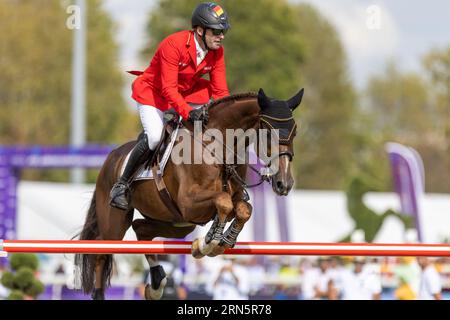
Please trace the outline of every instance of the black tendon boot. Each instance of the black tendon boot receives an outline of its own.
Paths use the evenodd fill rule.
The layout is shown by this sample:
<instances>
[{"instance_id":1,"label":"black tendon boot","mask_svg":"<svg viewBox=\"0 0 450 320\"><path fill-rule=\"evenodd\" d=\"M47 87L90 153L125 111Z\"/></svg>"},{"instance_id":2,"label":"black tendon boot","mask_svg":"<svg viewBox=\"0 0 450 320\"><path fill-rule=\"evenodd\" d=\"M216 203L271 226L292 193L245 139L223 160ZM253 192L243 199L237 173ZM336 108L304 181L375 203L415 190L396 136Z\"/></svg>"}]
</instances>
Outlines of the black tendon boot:
<instances>
[{"instance_id":1,"label":"black tendon boot","mask_svg":"<svg viewBox=\"0 0 450 320\"><path fill-rule=\"evenodd\" d=\"M135 172L148 158L148 153L151 158L152 153L149 149L147 139L140 139L134 148L130 155L128 162L124 171L118 182L114 185L110 193L110 205L113 207L124 210L129 210L129 200L130 196L129 189L129 185Z\"/></svg>"}]
</instances>

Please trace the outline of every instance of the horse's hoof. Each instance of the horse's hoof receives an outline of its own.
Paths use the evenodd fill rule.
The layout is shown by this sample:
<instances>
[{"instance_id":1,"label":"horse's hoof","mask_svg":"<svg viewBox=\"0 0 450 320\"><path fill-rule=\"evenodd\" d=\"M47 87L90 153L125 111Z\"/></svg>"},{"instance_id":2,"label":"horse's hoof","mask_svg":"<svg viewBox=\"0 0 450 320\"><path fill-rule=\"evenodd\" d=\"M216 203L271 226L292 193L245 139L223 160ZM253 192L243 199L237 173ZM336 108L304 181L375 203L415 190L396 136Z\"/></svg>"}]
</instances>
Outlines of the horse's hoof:
<instances>
[{"instance_id":1,"label":"horse's hoof","mask_svg":"<svg viewBox=\"0 0 450 320\"><path fill-rule=\"evenodd\" d=\"M223 254L226 248L223 246L216 246L208 255L208 257L213 257Z\"/></svg>"},{"instance_id":2,"label":"horse's hoof","mask_svg":"<svg viewBox=\"0 0 450 320\"><path fill-rule=\"evenodd\" d=\"M101 289L95 289L91 296L92 298L92 300L105 300L105 298L104 291Z\"/></svg>"},{"instance_id":3,"label":"horse's hoof","mask_svg":"<svg viewBox=\"0 0 450 320\"><path fill-rule=\"evenodd\" d=\"M209 243L207 244L206 245L205 240L202 236L201 238L197 238L193 243L191 252L194 258L199 259L205 256L205 255L209 255L213 250L215 248L218 246L219 242L218 240L213 240Z\"/></svg>"},{"instance_id":4,"label":"horse's hoof","mask_svg":"<svg viewBox=\"0 0 450 320\"><path fill-rule=\"evenodd\" d=\"M200 244L202 240L198 238L194 240L192 244L191 251L192 256L196 259L200 259L204 257L205 256L200 250Z\"/></svg>"},{"instance_id":5,"label":"horse's hoof","mask_svg":"<svg viewBox=\"0 0 450 320\"><path fill-rule=\"evenodd\" d=\"M214 251L215 249L216 251L219 246L219 240L212 240L209 244L202 248L200 248L201 252L205 255L210 256ZM216 256L216 254L213 254L213 256Z\"/></svg>"},{"instance_id":6,"label":"horse's hoof","mask_svg":"<svg viewBox=\"0 0 450 320\"><path fill-rule=\"evenodd\" d=\"M165 286L166 286L167 282L167 278L164 278L161 282L161 283L158 289L156 290L155 290L150 286L152 285L147 284L145 288L145 293L144 295L146 300L160 300L163 294Z\"/></svg>"}]
</instances>

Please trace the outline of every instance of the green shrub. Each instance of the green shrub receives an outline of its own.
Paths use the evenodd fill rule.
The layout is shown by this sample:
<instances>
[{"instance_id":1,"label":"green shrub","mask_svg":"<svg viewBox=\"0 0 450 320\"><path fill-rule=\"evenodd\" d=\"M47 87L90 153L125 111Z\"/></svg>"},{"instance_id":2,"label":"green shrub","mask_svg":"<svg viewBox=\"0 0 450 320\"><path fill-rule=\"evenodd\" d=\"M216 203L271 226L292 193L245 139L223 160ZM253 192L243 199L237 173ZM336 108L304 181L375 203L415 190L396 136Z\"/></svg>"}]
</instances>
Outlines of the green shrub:
<instances>
[{"instance_id":1,"label":"green shrub","mask_svg":"<svg viewBox=\"0 0 450 320\"><path fill-rule=\"evenodd\" d=\"M25 290L25 294L34 298L35 298L44 291L45 287L43 283L40 281L36 279L35 278L31 285Z\"/></svg>"},{"instance_id":2,"label":"green shrub","mask_svg":"<svg viewBox=\"0 0 450 320\"><path fill-rule=\"evenodd\" d=\"M11 254L10 259L10 264L11 268L13 271L17 271L20 267L27 267L34 271L37 271L39 266L39 261L37 255L33 254Z\"/></svg>"},{"instance_id":3,"label":"green shrub","mask_svg":"<svg viewBox=\"0 0 450 320\"><path fill-rule=\"evenodd\" d=\"M0 281L3 286L9 289L13 289L14 274L13 274L10 272L4 272L2 276Z\"/></svg>"},{"instance_id":4,"label":"green shrub","mask_svg":"<svg viewBox=\"0 0 450 320\"><path fill-rule=\"evenodd\" d=\"M32 298L36 299L38 295L42 293L45 288L44 284L35 277L35 274L39 266L39 261L37 255L33 254L12 254L10 257L10 266L13 272L5 272L0 279L3 286L12 290L7 299L12 300L23 300L26 298Z\"/></svg>"},{"instance_id":5,"label":"green shrub","mask_svg":"<svg viewBox=\"0 0 450 320\"><path fill-rule=\"evenodd\" d=\"M19 290L13 290L9 295L7 298L7 300L24 300L25 298L25 296L23 292Z\"/></svg>"},{"instance_id":6,"label":"green shrub","mask_svg":"<svg viewBox=\"0 0 450 320\"><path fill-rule=\"evenodd\" d=\"M22 290L26 290L28 288L32 285L35 278L33 270L27 267L23 267L25 268L20 268L16 273L14 279L14 287Z\"/></svg>"}]
</instances>

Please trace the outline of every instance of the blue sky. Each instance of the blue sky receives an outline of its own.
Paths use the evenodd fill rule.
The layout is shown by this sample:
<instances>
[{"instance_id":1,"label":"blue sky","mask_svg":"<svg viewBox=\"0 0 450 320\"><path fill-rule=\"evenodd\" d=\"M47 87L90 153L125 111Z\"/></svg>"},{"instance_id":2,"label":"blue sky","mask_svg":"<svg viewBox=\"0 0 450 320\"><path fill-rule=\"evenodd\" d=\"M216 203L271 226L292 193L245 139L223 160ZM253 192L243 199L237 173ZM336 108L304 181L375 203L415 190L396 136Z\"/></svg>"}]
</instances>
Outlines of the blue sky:
<instances>
[{"instance_id":1,"label":"blue sky","mask_svg":"<svg viewBox=\"0 0 450 320\"><path fill-rule=\"evenodd\" d=\"M363 88L369 76L382 71L387 60L392 59L396 61L403 70L420 70L420 57L434 47L450 46L450 1L438 0L412 0L408 1L394 0L389 1L343 0L338 1L324 0L291 0L291 2L309 2L321 11L337 29L348 56L349 73L356 87ZM120 63L123 70L144 68L149 61L141 61L138 56L138 52L145 43L145 24L149 14L157 1L151 0L104 0L104 7L111 14L117 25L116 39L120 46ZM375 5L379 9L380 29L371 29L366 26L369 17L368 8Z\"/></svg>"}]
</instances>

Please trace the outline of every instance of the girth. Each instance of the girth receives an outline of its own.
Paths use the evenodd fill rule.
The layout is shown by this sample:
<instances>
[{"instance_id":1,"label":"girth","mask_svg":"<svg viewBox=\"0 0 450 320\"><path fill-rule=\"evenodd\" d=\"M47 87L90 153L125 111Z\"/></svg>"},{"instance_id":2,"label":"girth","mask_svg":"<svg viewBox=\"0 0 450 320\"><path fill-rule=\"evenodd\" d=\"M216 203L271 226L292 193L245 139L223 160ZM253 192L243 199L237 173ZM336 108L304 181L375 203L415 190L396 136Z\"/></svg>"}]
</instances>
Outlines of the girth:
<instances>
[{"instance_id":1,"label":"girth","mask_svg":"<svg viewBox=\"0 0 450 320\"><path fill-rule=\"evenodd\" d=\"M183 217L177 205L171 196L163 179L162 174L159 170L159 161L157 161L152 167L153 176L160 198L162 201L172 214L174 219L174 222L179 223L184 221Z\"/></svg>"},{"instance_id":2,"label":"girth","mask_svg":"<svg viewBox=\"0 0 450 320\"><path fill-rule=\"evenodd\" d=\"M179 122L172 117L173 113L167 113L165 116L166 121L164 125L163 130L162 138L158 144L155 150L154 156L150 163L150 165L153 175L156 186L159 193L160 199L169 210L172 214L175 223L180 223L185 221L182 214L177 205L171 196L164 181L162 173L160 169L160 154L165 150L161 150L163 145L166 140L170 139L171 132L174 130L174 126L178 126ZM166 147L168 144L166 142Z\"/></svg>"}]
</instances>

